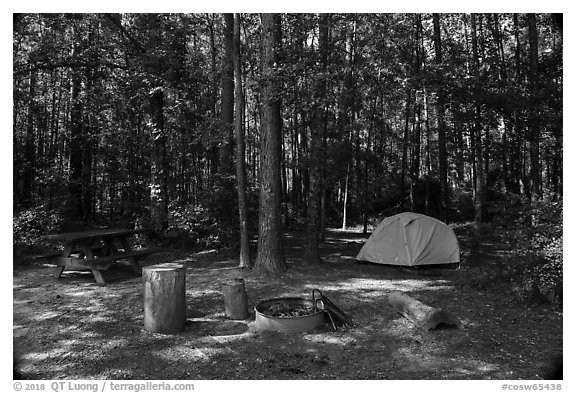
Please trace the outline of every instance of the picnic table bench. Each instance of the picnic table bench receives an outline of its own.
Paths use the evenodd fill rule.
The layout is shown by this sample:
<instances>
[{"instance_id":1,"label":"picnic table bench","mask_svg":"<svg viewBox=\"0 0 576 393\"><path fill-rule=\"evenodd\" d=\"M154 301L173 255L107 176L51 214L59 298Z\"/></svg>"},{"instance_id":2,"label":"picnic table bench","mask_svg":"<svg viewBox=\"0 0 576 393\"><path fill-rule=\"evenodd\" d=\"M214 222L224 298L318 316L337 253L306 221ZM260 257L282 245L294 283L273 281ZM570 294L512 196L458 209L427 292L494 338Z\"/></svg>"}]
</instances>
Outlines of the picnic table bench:
<instances>
[{"instance_id":1,"label":"picnic table bench","mask_svg":"<svg viewBox=\"0 0 576 393\"><path fill-rule=\"evenodd\" d=\"M132 250L128 241L129 237L137 234L149 232L145 229L101 229L97 230L46 235L45 240L64 242L64 249L57 258L57 263L53 274L55 278L60 278L63 271L67 268L71 270L90 270L99 285L107 285L102 275L102 271L108 270L110 266L119 260L127 260L130 266L136 273L141 274L141 268L137 259L162 250L160 249Z\"/></svg>"}]
</instances>

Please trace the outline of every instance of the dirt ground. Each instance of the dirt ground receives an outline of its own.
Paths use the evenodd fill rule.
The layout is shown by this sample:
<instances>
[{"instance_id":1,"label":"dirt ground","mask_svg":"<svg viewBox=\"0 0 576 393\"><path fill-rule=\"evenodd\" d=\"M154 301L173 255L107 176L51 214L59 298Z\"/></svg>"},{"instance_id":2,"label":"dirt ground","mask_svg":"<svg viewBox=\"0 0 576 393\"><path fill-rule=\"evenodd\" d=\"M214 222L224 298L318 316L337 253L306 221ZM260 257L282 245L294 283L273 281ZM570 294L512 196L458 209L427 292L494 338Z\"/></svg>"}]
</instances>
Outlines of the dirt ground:
<instances>
[{"instance_id":1,"label":"dirt ground","mask_svg":"<svg viewBox=\"0 0 576 393\"><path fill-rule=\"evenodd\" d=\"M466 243L462 240L464 268L457 270L408 271L392 267L358 262L354 259L366 238L357 232L330 231L322 253L325 263L315 268L301 265L304 242L304 233L288 233L285 244L289 269L282 277L271 279L237 267L235 255L207 251L196 253L173 249L142 260L143 265L170 262L184 263L187 268L186 284L187 322L184 331L176 335L162 335L143 330L143 282L126 266L119 264L105 273L108 286L98 287L90 273L65 273L59 281L51 277L52 265L45 260L23 269L15 269L13 277L13 334L15 370L22 379L107 379L218 380L335 379L475 379L546 379L555 358L562 355L562 315L542 305L527 305L516 299L507 287L480 289L463 284L475 265L495 266L503 261L513 261L503 245L483 244L478 248L488 250L471 257L465 253ZM327 325L310 333L282 333L259 331L254 326L254 312L244 321L230 321L225 317L221 284L233 277L245 278L250 308L263 299L290 296L310 298L313 289L318 288L353 318L354 326L333 332ZM463 329L441 329L424 332L394 311L386 301L386 294L398 289L429 305L443 308L456 315L463 323Z\"/></svg>"}]
</instances>

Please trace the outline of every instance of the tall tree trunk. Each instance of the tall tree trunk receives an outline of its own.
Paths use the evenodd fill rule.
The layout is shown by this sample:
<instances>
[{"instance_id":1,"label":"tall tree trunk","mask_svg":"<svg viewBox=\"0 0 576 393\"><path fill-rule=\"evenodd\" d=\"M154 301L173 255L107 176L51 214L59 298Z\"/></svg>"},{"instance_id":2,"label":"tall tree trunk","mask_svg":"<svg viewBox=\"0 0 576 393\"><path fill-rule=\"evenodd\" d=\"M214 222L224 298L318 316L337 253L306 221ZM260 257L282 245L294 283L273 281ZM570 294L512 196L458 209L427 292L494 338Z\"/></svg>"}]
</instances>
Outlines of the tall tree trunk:
<instances>
[{"instance_id":1,"label":"tall tree trunk","mask_svg":"<svg viewBox=\"0 0 576 393\"><path fill-rule=\"evenodd\" d=\"M523 139L522 137L521 139L520 110L515 106L512 116L512 124L511 126L512 132L509 139L510 141L509 145L510 163L510 178L509 187L511 191L518 194L522 193L522 189L521 185L522 181L522 161L520 144ZM520 30L518 14L513 14L514 36L515 43L514 60L514 83L521 84L523 79L521 53L522 44L520 38Z\"/></svg>"},{"instance_id":2,"label":"tall tree trunk","mask_svg":"<svg viewBox=\"0 0 576 393\"><path fill-rule=\"evenodd\" d=\"M404 134L402 146L401 176L400 181L400 187L402 198L404 198L406 190L406 177L408 172L408 154L410 143L410 117L411 113L410 109L412 105L412 91L410 87L407 87L406 101L405 106L405 113Z\"/></svg>"},{"instance_id":3,"label":"tall tree trunk","mask_svg":"<svg viewBox=\"0 0 576 393\"><path fill-rule=\"evenodd\" d=\"M421 105L416 97L415 102L415 108L413 114L411 148L411 168L410 177L411 181L410 188L411 211L415 212L419 210L416 192L416 188L420 177L420 164L421 156L420 152L421 146L421 122L422 120Z\"/></svg>"},{"instance_id":4,"label":"tall tree trunk","mask_svg":"<svg viewBox=\"0 0 576 393\"><path fill-rule=\"evenodd\" d=\"M232 174L233 133L232 133L234 118L234 71L233 48L234 22L234 15L230 13L223 14L224 22L224 50L222 64L221 87L221 109L220 118L222 122L224 133L220 147L219 168L219 172L225 176Z\"/></svg>"},{"instance_id":5,"label":"tall tree trunk","mask_svg":"<svg viewBox=\"0 0 576 393\"><path fill-rule=\"evenodd\" d=\"M246 189L245 150L245 143L243 123L244 99L242 84L241 55L240 51L241 47L240 30L241 18L240 14L235 14L234 19L234 28L233 51L234 63L235 85L235 119L236 161L235 163L238 194L238 202L240 233L240 246L239 267L251 267L249 244L248 219Z\"/></svg>"},{"instance_id":6,"label":"tall tree trunk","mask_svg":"<svg viewBox=\"0 0 576 393\"><path fill-rule=\"evenodd\" d=\"M535 202L541 199L541 185L540 156L540 131L538 111L538 98L537 94L538 86L538 74L539 70L538 57L538 33L535 14L530 13L528 16L528 30L530 63L529 70L529 79L531 98L530 115L529 113L530 120L528 125L530 144L530 191L531 201Z\"/></svg>"},{"instance_id":7,"label":"tall tree trunk","mask_svg":"<svg viewBox=\"0 0 576 393\"><path fill-rule=\"evenodd\" d=\"M282 214L281 205L282 201L281 178L281 115L280 86L278 73L278 53L281 43L281 18L279 14L261 14L262 24L263 61L262 102L261 144L260 155L260 180L259 224L258 251L255 268L267 274L277 274L285 270L285 260L282 243Z\"/></svg>"},{"instance_id":8,"label":"tall tree trunk","mask_svg":"<svg viewBox=\"0 0 576 393\"><path fill-rule=\"evenodd\" d=\"M411 178L410 191L411 211L416 212L419 208L416 198L416 187L418 183L420 175L421 153L421 138L422 116L422 107L418 97L418 90L415 94L413 118L412 124L411 157ZM419 78L421 71L423 53L421 51L421 47L420 43L422 38L422 22L420 14L416 14L413 19L414 27L414 43L413 48L414 60L412 72L414 77Z\"/></svg>"},{"instance_id":9,"label":"tall tree trunk","mask_svg":"<svg viewBox=\"0 0 576 393\"><path fill-rule=\"evenodd\" d=\"M362 193L363 215L363 234L367 234L368 230L368 217L370 213L370 208L372 204L372 199L370 195L369 178L370 171L369 170L369 159L372 149L372 137L376 119L376 113L378 106L378 101L379 95L375 93L370 122L368 126L367 144L363 162L363 189ZM380 81L380 74L378 77L378 84Z\"/></svg>"},{"instance_id":10,"label":"tall tree trunk","mask_svg":"<svg viewBox=\"0 0 576 393\"><path fill-rule=\"evenodd\" d=\"M342 230L346 230L347 226L347 207L348 203L349 185L349 183L350 163L348 163L347 166L345 178L345 182L343 194L343 203L342 224Z\"/></svg>"},{"instance_id":11,"label":"tall tree trunk","mask_svg":"<svg viewBox=\"0 0 576 393\"><path fill-rule=\"evenodd\" d=\"M309 165L307 165L310 155L308 134L307 129L308 120L305 113L301 111L301 121L297 122L298 126L300 142L300 157L304 157L304 159L300 161L300 168L301 172L300 179L300 191L301 199L300 203L303 208L303 212L305 216L308 203L308 197L310 181L310 171Z\"/></svg>"},{"instance_id":12,"label":"tall tree trunk","mask_svg":"<svg viewBox=\"0 0 576 393\"><path fill-rule=\"evenodd\" d=\"M502 36L502 32L500 22L500 18L498 13L493 13L493 32L496 48L498 55L498 59L500 75L500 79L506 81L508 77L508 73L506 63L506 57Z\"/></svg>"},{"instance_id":13,"label":"tall tree trunk","mask_svg":"<svg viewBox=\"0 0 576 393\"><path fill-rule=\"evenodd\" d=\"M84 123L85 129L83 138L82 161L82 182L81 186L82 198L81 202L82 204L83 222L88 222L92 220L94 210L92 182L92 168L94 144L93 138L91 134L93 132L91 126L90 117L89 115ZM90 81L88 84L87 90L90 89Z\"/></svg>"},{"instance_id":14,"label":"tall tree trunk","mask_svg":"<svg viewBox=\"0 0 576 393\"><path fill-rule=\"evenodd\" d=\"M34 107L35 103L37 71L31 68L30 72L28 92L29 98L26 117L26 130L24 151L23 170L21 181L21 199L25 207L33 205L34 192L33 187L34 184L36 158L35 149L35 129L34 127L35 111ZM15 166L19 164L18 162Z\"/></svg>"},{"instance_id":15,"label":"tall tree trunk","mask_svg":"<svg viewBox=\"0 0 576 393\"><path fill-rule=\"evenodd\" d=\"M431 182L432 171L431 152L431 131L429 121L428 105L427 92L424 88L423 93L424 123L426 128L426 157L425 161L426 169L426 175L425 184L426 188L425 209L425 214L430 216L433 215L432 207Z\"/></svg>"},{"instance_id":16,"label":"tall tree trunk","mask_svg":"<svg viewBox=\"0 0 576 393\"><path fill-rule=\"evenodd\" d=\"M460 120L454 120L453 127L455 131L454 135L455 153L455 163L457 175L457 180L456 184L459 186L464 183L465 179L465 172L464 168L465 164L464 153L464 141L463 130L464 126Z\"/></svg>"},{"instance_id":17,"label":"tall tree trunk","mask_svg":"<svg viewBox=\"0 0 576 393\"><path fill-rule=\"evenodd\" d=\"M444 89L440 88L437 92L438 96L437 103L438 127L438 144L439 178L441 189L441 199L440 210L441 219L445 222L447 222L449 217L448 213L449 209L449 194L447 172L447 160L446 139L445 104ZM438 66L442 66L442 61L440 18L438 13L433 13L434 35L434 39L436 63Z\"/></svg>"},{"instance_id":18,"label":"tall tree trunk","mask_svg":"<svg viewBox=\"0 0 576 393\"><path fill-rule=\"evenodd\" d=\"M319 245L320 241L321 217L321 181L323 158L323 130L326 116L325 113L326 109L324 103L326 99L326 80L324 74L318 83L316 101L315 119L311 128L310 153L310 177L308 202L307 211L307 243L305 248L304 259L305 263L310 264L316 264L321 262ZM319 24L320 37L319 38L319 47L322 69L323 73L327 68L327 48L328 32L327 17L324 13Z\"/></svg>"},{"instance_id":19,"label":"tall tree trunk","mask_svg":"<svg viewBox=\"0 0 576 393\"><path fill-rule=\"evenodd\" d=\"M482 224L485 220L486 187L486 177L484 159L482 138L481 111L479 105L476 109L476 118L473 126L474 128L474 145L476 162L475 166L476 176L476 187L475 210L475 221L477 225Z\"/></svg>"},{"instance_id":20,"label":"tall tree trunk","mask_svg":"<svg viewBox=\"0 0 576 393\"><path fill-rule=\"evenodd\" d=\"M306 209L307 217L307 241L304 256L304 261L309 264L315 264L321 262L319 246L320 216L320 178L321 174L320 151L322 144L321 135L322 129L315 125L311 129L310 167L308 204Z\"/></svg>"},{"instance_id":21,"label":"tall tree trunk","mask_svg":"<svg viewBox=\"0 0 576 393\"><path fill-rule=\"evenodd\" d=\"M323 89L322 106L322 131L321 166L320 199L320 243L325 242L326 236L326 210L327 184L326 180L327 172L328 126L328 112L329 104L327 98L327 88L328 68L330 60L330 42L331 18L331 14L321 14L320 39L320 49L323 68L322 89Z\"/></svg>"},{"instance_id":22,"label":"tall tree trunk","mask_svg":"<svg viewBox=\"0 0 576 393\"><path fill-rule=\"evenodd\" d=\"M485 168L482 141L482 110L479 104L475 107L476 113L471 137L473 145L474 154L476 161L474 166L476 175L475 198L475 221L477 225L481 224L485 218L486 183ZM473 65L474 76L479 79L479 65L478 42L476 19L476 15L471 13L472 37Z\"/></svg>"},{"instance_id":23,"label":"tall tree trunk","mask_svg":"<svg viewBox=\"0 0 576 393\"><path fill-rule=\"evenodd\" d=\"M84 122L85 128L83 132L83 141L82 158L83 162L82 167L82 192L83 218L84 222L89 222L94 219L95 207L95 198L93 184L92 180L94 155L96 139L94 134L96 131L96 127L93 127L93 121L94 113L97 109L94 111L87 111ZM86 83L86 102L94 102L93 97L95 94L94 90L95 78L95 69L91 66L85 67ZM95 25L91 24L88 36L88 43L91 48L95 47L97 43L95 39Z\"/></svg>"},{"instance_id":24,"label":"tall tree trunk","mask_svg":"<svg viewBox=\"0 0 576 393\"><path fill-rule=\"evenodd\" d=\"M351 174L357 169L356 164L358 160L358 150L359 140L358 136L359 130L356 130L356 123L359 109L358 107L356 69L357 30L357 16L352 16L352 29L346 37L347 53L346 60L348 69L343 84L344 104L342 110L345 119L344 123L349 129L349 135L348 139L349 143L352 147L352 156L347 163L344 194L343 209L342 229L345 230L347 226L348 212L348 202L350 195L350 190L351 182L355 180L358 181L360 176L355 179Z\"/></svg>"},{"instance_id":25,"label":"tall tree trunk","mask_svg":"<svg viewBox=\"0 0 576 393\"><path fill-rule=\"evenodd\" d=\"M166 136L164 126L164 95L162 87L156 87L150 94L151 116L151 141L152 145L151 152L151 169L150 192L150 199L151 229L158 231L166 229L168 224L168 213L167 208L168 204L167 185Z\"/></svg>"},{"instance_id":26,"label":"tall tree trunk","mask_svg":"<svg viewBox=\"0 0 576 393\"><path fill-rule=\"evenodd\" d=\"M72 69L72 84L70 120L70 173L69 184L70 200L69 204L70 208L70 212L74 217L83 218L84 214L83 209L82 198L83 154L83 147L84 143L83 139L82 114L81 81L81 76L78 70Z\"/></svg>"},{"instance_id":27,"label":"tall tree trunk","mask_svg":"<svg viewBox=\"0 0 576 393\"><path fill-rule=\"evenodd\" d=\"M212 116L216 117L217 111L217 91L218 93L217 62L216 35L214 23L215 19L213 14L206 14L207 22L209 30L211 63L211 87L209 95L210 105L210 109L212 113ZM210 146L208 154L209 167L208 168L209 175L218 173L219 169L219 157L218 146Z\"/></svg>"}]
</instances>

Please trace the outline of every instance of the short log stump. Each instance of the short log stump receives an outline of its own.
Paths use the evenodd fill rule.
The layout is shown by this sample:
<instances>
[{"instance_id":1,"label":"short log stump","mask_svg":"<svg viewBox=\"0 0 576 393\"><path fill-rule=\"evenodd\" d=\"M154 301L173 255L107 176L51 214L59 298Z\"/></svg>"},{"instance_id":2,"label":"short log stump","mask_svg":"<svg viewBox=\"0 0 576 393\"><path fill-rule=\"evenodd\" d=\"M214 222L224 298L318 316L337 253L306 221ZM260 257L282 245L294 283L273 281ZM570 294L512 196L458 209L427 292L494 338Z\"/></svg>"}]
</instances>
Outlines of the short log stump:
<instances>
[{"instance_id":1,"label":"short log stump","mask_svg":"<svg viewBox=\"0 0 576 393\"><path fill-rule=\"evenodd\" d=\"M183 330L186 322L186 292L185 285L186 269L183 265L174 263L167 263L149 266L142 269L144 300L144 327L147 331L166 334L174 334Z\"/></svg>"}]
</instances>

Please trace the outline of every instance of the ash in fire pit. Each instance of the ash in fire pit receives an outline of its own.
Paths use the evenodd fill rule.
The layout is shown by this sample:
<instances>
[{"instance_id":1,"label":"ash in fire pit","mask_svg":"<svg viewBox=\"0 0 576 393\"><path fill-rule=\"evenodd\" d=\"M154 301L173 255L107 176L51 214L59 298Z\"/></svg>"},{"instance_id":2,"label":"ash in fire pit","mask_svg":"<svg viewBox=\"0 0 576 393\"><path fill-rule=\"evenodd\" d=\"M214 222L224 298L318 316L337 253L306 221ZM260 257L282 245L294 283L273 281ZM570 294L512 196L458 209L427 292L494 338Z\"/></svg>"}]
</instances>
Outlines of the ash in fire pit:
<instances>
[{"instance_id":1,"label":"ash in fire pit","mask_svg":"<svg viewBox=\"0 0 576 393\"><path fill-rule=\"evenodd\" d=\"M312 301L301 298L279 298L266 300L256 305L255 310L256 318L255 322L258 329L263 330L269 330L287 332L304 332L313 330L320 325L325 322L325 312L321 309L315 308Z\"/></svg>"},{"instance_id":2,"label":"ash in fire pit","mask_svg":"<svg viewBox=\"0 0 576 393\"><path fill-rule=\"evenodd\" d=\"M280 317L289 318L307 316L317 313L311 305L303 304L300 302L295 302L279 299L279 301L270 305L266 308L261 311L268 316L276 317Z\"/></svg>"}]
</instances>

